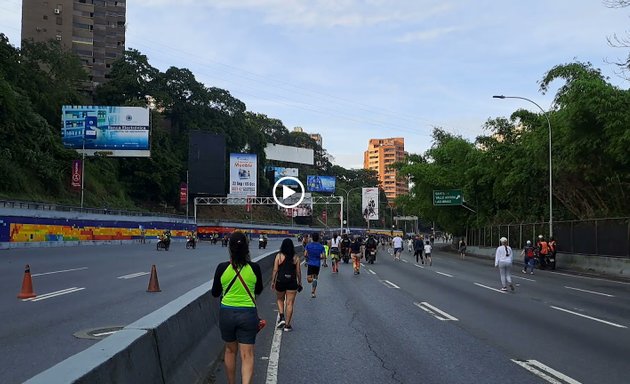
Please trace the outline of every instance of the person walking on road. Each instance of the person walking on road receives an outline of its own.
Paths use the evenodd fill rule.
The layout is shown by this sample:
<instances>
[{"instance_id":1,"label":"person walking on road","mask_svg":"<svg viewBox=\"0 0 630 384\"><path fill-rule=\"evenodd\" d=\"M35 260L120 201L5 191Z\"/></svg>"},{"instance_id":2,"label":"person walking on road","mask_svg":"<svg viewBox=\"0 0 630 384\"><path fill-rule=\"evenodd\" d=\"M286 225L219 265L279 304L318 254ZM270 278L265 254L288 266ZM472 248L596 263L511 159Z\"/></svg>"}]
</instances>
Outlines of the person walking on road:
<instances>
[{"instance_id":1,"label":"person walking on road","mask_svg":"<svg viewBox=\"0 0 630 384\"><path fill-rule=\"evenodd\" d=\"M403 240L400 236L396 235L392 240L394 257L394 260L400 260L400 256L402 252L403 248Z\"/></svg>"},{"instance_id":2,"label":"person walking on road","mask_svg":"<svg viewBox=\"0 0 630 384\"><path fill-rule=\"evenodd\" d=\"M330 241L330 247L329 252L331 257L331 261L332 273L338 273L338 265L340 258L341 237L339 237L337 233L334 233Z\"/></svg>"},{"instance_id":3,"label":"person walking on road","mask_svg":"<svg viewBox=\"0 0 630 384\"><path fill-rule=\"evenodd\" d=\"M524 266L522 272L527 274L527 270L530 269L530 274L534 275L534 269L536 258L536 253L531 241L527 239L526 244L521 253L524 258Z\"/></svg>"},{"instance_id":4,"label":"person walking on road","mask_svg":"<svg viewBox=\"0 0 630 384\"><path fill-rule=\"evenodd\" d=\"M423 250L424 247L422 239L419 235L416 235L414 242L413 249L414 247L414 254L416 259L416 263L419 263L419 258L424 265Z\"/></svg>"},{"instance_id":5,"label":"person walking on road","mask_svg":"<svg viewBox=\"0 0 630 384\"><path fill-rule=\"evenodd\" d=\"M353 263L354 275L360 274L360 261L362 253L361 250L362 242L359 236L355 236L350 246L350 250Z\"/></svg>"},{"instance_id":6,"label":"person walking on road","mask_svg":"<svg viewBox=\"0 0 630 384\"><path fill-rule=\"evenodd\" d=\"M465 238L462 238L459 243L458 247L461 259L463 260L465 257L466 247L466 243L464 239Z\"/></svg>"},{"instance_id":7,"label":"person walking on road","mask_svg":"<svg viewBox=\"0 0 630 384\"><path fill-rule=\"evenodd\" d=\"M312 234L312 241L307 244L304 249L304 254L307 264L307 282L312 284L311 298L315 298L318 281L318 277L321 266L321 261L325 253L325 250L323 246L319 241L320 240L318 231Z\"/></svg>"},{"instance_id":8,"label":"person walking on road","mask_svg":"<svg viewBox=\"0 0 630 384\"><path fill-rule=\"evenodd\" d=\"M510 246L507 245L508 241L504 236L500 240L501 245L496 249L495 256L495 267L498 267L500 272L500 277L502 285L501 291L507 291L508 284L510 288L514 292L514 285L512 284L511 273L511 269L513 261L513 252Z\"/></svg>"},{"instance_id":9,"label":"person walking on road","mask_svg":"<svg viewBox=\"0 0 630 384\"><path fill-rule=\"evenodd\" d=\"M237 353L240 350L242 383L252 384L253 380L254 368L254 349L259 322L254 295L259 295L263 289L263 281L260 266L256 263L250 261L249 245L246 235L241 232L235 232L230 237L228 246L230 261L220 263L216 268L211 292L214 297L220 297L219 326L222 338L225 343L224 361L228 383L234 384L236 379L236 365Z\"/></svg>"},{"instance_id":10,"label":"person walking on road","mask_svg":"<svg viewBox=\"0 0 630 384\"><path fill-rule=\"evenodd\" d=\"M286 238L282 243L279 252L275 257L272 275L272 289L276 290L277 301L276 299L279 314L279 318L276 327L280 328L284 327L284 331L288 332L292 330L291 322L294 308L294 304L297 293L302 290L300 262L299 258L296 254L292 239Z\"/></svg>"},{"instance_id":11,"label":"person walking on road","mask_svg":"<svg viewBox=\"0 0 630 384\"><path fill-rule=\"evenodd\" d=\"M432 266L432 256L431 258L432 251L432 247L431 242L427 240L424 246L424 255L427 260L427 263L430 265L428 266Z\"/></svg>"}]
</instances>

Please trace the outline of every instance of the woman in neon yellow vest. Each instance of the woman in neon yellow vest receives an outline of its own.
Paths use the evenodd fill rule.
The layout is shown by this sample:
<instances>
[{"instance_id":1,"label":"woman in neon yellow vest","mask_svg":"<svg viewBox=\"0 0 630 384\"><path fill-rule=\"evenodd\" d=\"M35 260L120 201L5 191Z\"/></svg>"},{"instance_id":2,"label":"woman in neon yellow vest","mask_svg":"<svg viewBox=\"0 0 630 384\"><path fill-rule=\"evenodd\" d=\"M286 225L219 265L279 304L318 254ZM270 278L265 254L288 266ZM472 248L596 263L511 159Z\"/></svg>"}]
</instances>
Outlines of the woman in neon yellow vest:
<instances>
[{"instance_id":1,"label":"woman in neon yellow vest","mask_svg":"<svg viewBox=\"0 0 630 384\"><path fill-rule=\"evenodd\" d=\"M258 318L255 300L255 295L259 295L263 289L263 281L260 266L256 263L250 261L249 246L246 235L241 232L234 232L229 239L229 246L230 261L220 263L216 269L211 292L214 297L221 297L219 320L219 326L222 338L226 344L224 360L228 383L235 384L236 368L236 355L240 349L242 383L252 383L254 370L254 348L258 326Z\"/></svg>"}]
</instances>

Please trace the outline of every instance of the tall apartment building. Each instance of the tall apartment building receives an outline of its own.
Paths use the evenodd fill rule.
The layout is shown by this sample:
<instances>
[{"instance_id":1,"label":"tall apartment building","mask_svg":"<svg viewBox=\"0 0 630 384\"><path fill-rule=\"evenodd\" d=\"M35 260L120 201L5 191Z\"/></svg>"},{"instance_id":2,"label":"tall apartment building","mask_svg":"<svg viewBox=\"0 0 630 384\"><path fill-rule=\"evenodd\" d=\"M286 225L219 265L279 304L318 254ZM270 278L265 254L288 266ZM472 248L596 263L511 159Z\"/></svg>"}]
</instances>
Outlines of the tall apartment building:
<instances>
[{"instance_id":1,"label":"tall apartment building","mask_svg":"<svg viewBox=\"0 0 630 384\"><path fill-rule=\"evenodd\" d=\"M88 72L92 88L106 81L106 76L109 72L114 61L123 56L125 50L126 6L125 1L102 0L23 0L22 7L22 27L21 34L22 40L31 39L37 42L46 41L51 39L59 41L66 50L70 50L79 56L82 63Z\"/></svg>"},{"instance_id":2,"label":"tall apartment building","mask_svg":"<svg viewBox=\"0 0 630 384\"><path fill-rule=\"evenodd\" d=\"M301 127L294 127L293 130L295 132L305 133L319 145L321 147L323 147L323 140L322 136L318 133L308 133L304 132L303 128Z\"/></svg>"},{"instance_id":3,"label":"tall apartment building","mask_svg":"<svg viewBox=\"0 0 630 384\"><path fill-rule=\"evenodd\" d=\"M364 169L376 170L378 173L378 177L380 185L384 190L387 197L390 202L398 196L408 193L408 183L404 180L398 180L396 171L387 167L393 163L405 160L404 142L404 138L388 138L386 139L370 139L368 146L368 150L364 152Z\"/></svg>"}]
</instances>

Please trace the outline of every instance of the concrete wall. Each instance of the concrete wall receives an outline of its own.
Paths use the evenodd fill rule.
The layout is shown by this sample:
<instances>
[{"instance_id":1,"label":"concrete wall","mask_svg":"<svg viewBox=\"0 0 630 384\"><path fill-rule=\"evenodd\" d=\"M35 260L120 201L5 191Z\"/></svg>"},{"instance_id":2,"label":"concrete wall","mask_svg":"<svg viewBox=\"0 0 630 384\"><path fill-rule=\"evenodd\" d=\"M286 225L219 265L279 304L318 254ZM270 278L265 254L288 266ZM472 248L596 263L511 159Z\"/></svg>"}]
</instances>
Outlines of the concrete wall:
<instances>
[{"instance_id":1,"label":"concrete wall","mask_svg":"<svg viewBox=\"0 0 630 384\"><path fill-rule=\"evenodd\" d=\"M94 384L105 383L156 384L205 383L220 359L224 346L218 327L219 300L211 296L212 280L192 290L152 313L129 325L120 331L28 380L26 384L87 383ZM276 250L253 259L260 265L265 285L269 283Z\"/></svg>"},{"instance_id":2,"label":"concrete wall","mask_svg":"<svg viewBox=\"0 0 630 384\"><path fill-rule=\"evenodd\" d=\"M556 266L560 269L566 269L601 274L616 277L621 277L630 278L630 258L621 258L607 257L592 255L579 255L563 253L556 254ZM467 246L467 253L489 258L494 259L495 252L496 248L472 246ZM518 264L522 264L522 257L520 257L521 249L514 249L515 255L514 262Z\"/></svg>"}]
</instances>

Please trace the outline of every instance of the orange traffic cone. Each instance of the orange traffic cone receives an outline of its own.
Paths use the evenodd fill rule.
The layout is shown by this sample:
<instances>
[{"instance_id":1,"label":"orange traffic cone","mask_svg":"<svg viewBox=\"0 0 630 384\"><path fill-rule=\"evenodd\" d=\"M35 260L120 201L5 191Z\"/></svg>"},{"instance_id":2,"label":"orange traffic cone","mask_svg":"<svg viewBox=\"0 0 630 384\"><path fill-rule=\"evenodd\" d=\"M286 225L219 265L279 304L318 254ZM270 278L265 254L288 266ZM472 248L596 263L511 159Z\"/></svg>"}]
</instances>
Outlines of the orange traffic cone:
<instances>
[{"instance_id":1,"label":"orange traffic cone","mask_svg":"<svg viewBox=\"0 0 630 384\"><path fill-rule=\"evenodd\" d=\"M21 291L16 298L22 299L26 299L36 297L36 295L33 291L33 287L32 280L30 272L30 265L26 265L23 280Z\"/></svg>"},{"instance_id":2,"label":"orange traffic cone","mask_svg":"<svg viewBox=\"0 0 630 384\"><path fill-rule=\"evenodd\" d=\"M161 292L159 285L157 274L156 266L152 265L151 273L150 278L149 285L147 291L148 292Z\"/></svg>"}]
</instances>

